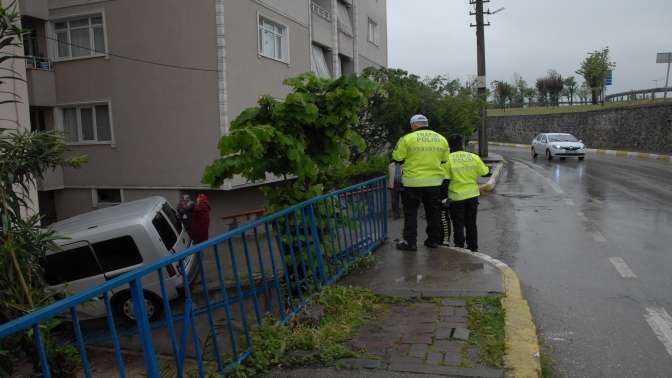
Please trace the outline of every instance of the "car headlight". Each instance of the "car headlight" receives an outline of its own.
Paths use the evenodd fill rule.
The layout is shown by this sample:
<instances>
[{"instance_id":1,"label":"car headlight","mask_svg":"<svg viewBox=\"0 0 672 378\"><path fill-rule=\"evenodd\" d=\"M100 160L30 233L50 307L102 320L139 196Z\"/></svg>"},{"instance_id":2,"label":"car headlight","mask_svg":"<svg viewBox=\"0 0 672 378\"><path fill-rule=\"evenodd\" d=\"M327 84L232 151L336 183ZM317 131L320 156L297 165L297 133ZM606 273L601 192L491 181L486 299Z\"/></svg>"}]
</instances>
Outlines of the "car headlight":
<instances>
[{"instance_id":1,"label":"car headlight","mask_svg":"<svg viewBox=\"0 0 672 378\"><path fill-rule=\"evenodd\" d=\"M581 144L579 147L579 149L585 149L585 145Z\"/></svg>"},{"instance_id":2,"label":"car headlight","mask_svg":"<svg viewBox=\"0 0 672 378\"><path fill-rule=\"evenodd\" d=\"M553 145L552 147L555 149L559 149L562 147L559 145Z\"/></svg>"}]
</instances>

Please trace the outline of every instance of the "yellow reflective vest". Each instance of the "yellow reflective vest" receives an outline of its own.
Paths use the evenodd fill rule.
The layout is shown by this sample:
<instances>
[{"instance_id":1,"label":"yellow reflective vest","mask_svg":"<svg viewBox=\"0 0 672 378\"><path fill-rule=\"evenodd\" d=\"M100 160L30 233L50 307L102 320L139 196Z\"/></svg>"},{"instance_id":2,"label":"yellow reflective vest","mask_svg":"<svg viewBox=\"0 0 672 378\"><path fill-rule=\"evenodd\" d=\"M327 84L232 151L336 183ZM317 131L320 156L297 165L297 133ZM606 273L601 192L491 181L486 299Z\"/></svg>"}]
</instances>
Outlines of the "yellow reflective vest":
<instances>
[{"instance_id":1,"label":"yellow reflective vest","mask_svg":"<svg viewBox=\"0 0 672 378\"><path fill-rule=\"evenodd\" d=\"M426 128L421 128L410 133L400 138L393 152L392 159L398 162L403 161L402 185L406 187L427 187L440 186L445 177L445 173L442 164L446 162L450 153L447 141L442 135Z\"/></svg>"},{"instance_id":2,"label":"yellow reflective vest","mask_svg":"<svg viewBox=\"0 0 672 378\"><path fill-rule=\"evenodd\" d=\"M460 201L479 196L480 192L478 184L478 177L489 174L489 169L483 162L478 155L464 151L458 151L450 154L448 161L444 166L445 170L446 178L450 180L448 191L448 196L451 201Z\"/></svg>"}]
</instances>

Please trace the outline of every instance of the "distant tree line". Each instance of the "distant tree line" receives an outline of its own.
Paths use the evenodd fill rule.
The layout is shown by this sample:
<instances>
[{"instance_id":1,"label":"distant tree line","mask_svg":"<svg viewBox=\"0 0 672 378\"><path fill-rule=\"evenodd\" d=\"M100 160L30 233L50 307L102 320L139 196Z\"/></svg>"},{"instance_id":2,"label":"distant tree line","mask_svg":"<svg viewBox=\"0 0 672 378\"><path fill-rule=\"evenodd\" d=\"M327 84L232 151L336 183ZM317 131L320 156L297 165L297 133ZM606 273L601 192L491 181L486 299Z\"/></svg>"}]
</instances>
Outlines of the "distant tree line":
<instances>
[{"instance_id":1,"label":"distant tree line","mask_svg":"<svg viewBox=\"0 0 672 378\"><path fill-rule=\"evenodd\" d=\"M566 102L571 106L577 98L580 103L587 103L589 99L594 104L598 103L604 88L609 70L615 69L615 63L610 61L608 47L591 53L581 62L580 67L575 73L583 77L583 82L579 84L575 76L568 76L564 77L554 69L549 69L545 76L536 79L534 86L528 85L527 81L518 74L514 73L512 83L496 80L491 82L491 103L499 108L531 106L559 106L562 98L566 98Z\"/></svg>"}]
</instances>

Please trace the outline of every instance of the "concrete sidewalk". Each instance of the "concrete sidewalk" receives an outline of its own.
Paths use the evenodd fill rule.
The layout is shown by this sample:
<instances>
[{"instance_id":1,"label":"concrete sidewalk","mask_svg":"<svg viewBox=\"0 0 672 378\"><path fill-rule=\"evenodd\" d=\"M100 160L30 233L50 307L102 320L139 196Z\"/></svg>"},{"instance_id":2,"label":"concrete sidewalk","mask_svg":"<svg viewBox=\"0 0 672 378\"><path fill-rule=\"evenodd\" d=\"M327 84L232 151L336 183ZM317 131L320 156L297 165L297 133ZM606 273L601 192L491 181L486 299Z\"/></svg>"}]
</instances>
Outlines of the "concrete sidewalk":
<instances>
[{"instance_id":1,"label":"concrete sidewalk","mask_svg":"<svg viewBox=\"0 0 672 378\"><path fill-rule=\"evenodd\" d=\"M373 268L347 276L339 284L367 288L379 294L408 299L393 306L377 319L364 324L355 338L347 344L355 350L363 351L364 357L357 359L340 360L337 364L340 368L306 368L295 370L274 370L266 376L273 377L311 377L315 376L332 377L356 376L365 377L410 377L420 373L424 376L477 377L503 377L506 371L483 364L479 357L479 350L468 342L470 332L468 322L466 301L467 297L498 296L504 293L502 275L499 269L479 258L450 248L429 249L420 243L417 252L404 252L396 250L394 239L401 236L403 220L390 220L390 240L374 252L376 263ZM422 213L418 222L419 240L424 240L425 219Z\"/></svg>"}]
</instances>

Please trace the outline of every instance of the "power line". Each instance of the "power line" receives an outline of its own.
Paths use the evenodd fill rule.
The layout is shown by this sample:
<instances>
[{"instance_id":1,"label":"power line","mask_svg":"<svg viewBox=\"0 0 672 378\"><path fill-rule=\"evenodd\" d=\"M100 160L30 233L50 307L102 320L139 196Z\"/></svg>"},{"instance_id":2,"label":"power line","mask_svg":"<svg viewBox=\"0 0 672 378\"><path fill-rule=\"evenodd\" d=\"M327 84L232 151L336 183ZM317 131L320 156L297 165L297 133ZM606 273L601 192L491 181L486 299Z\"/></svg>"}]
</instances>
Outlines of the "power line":
<instances>
[{"instance_id":1,"label":"power line","mask_svg":"<svg viewBox=\"0 0 672 378\"><path fill-rule=\"evenodd\" d=\"M216 69L200 67L188 66L160 62L117 54L107 51L99 51L92 48L58 40L59 39L55 38L35 33L33 35L41 37L47 40L55 41L60 44L63 44L97 53L103 53L109 56L134 62L152 65L168 68L204 72L218 72L218 70Z\"/></svg>"}]
</instances>

